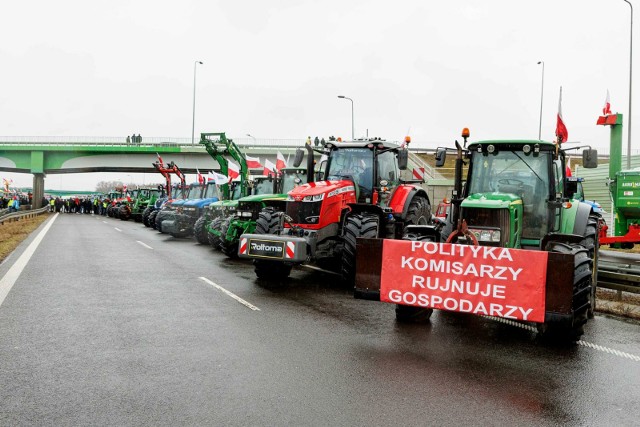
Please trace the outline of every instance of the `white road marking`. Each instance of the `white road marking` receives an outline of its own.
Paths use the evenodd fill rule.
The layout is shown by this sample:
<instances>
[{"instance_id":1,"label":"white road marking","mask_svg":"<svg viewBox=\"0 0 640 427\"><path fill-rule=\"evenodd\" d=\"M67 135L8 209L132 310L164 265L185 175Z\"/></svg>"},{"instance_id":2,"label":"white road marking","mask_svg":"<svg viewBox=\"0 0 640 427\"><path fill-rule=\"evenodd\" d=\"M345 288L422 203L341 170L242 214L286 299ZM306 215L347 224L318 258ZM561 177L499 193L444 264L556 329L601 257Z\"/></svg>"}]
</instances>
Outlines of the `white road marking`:
<instances>
[{"instance_id":1,"label":"white road marking","mask_svg":"<svg viewBox=\"0 0 640 427\"><path fill-rule=\"evenodd\" d=\"M24 269L35 251L59 214L57 212L49 221L46 225L34 239L22 254L10 268L2 279L0 279L0 305L1 305Z\"/></svg>"},{"instance_id":2,"label":"white road marking","mask_svg":"<svg viewBox=\"0 0 640 427\"><path fill-rule=\"evenodd\" d=\"M137 243L138 243L144 247L149 249L153 249L153 248L144 243L140 241L137 241Z\"/></svg>"},{"instance_id":3,"label":"white road marking","mask_svg":"<svg viewBox=\"0 0 640 427\"><path fill-rule=\"evenodd\" d=\"M624 352L582 340L578 340L576 344L586 347L635 361L640 362L640 356ZM534 332L537 332L537 328L533 326L521 323L507 319L494 317L490 316L482 316L488 319L500 322L512 326L517 327Z\"/></svg>"},{"instance_id":4,"label":"white road marking","mask_svg":"<svg viewBox=\"0 0 640 427\"><path fill-rule=\"evenodd\" d=\"M107 224L107 221L101 221L106 224Z\"/></svg>"},{"instance_id":5,"label":"white road marking","mask_svg":"<svg viewBox=\"0 0 640 427\"><path fill-rule=\"evenodd\" d=\"M238 302L255 311L260 311L260 309L252 304L234 294L206 278L204 277L198 277L203 281L224 293Z\"/></svg>"},{"instance_id":6,"label":"white road marking","mask_svg":"<svg viewBox=\"0 0 640 427\"><path fill-rule=\"evenodd\" d=\"M635 355L617 350L602 346L592 343L581 340L578 340L577 344L614 355L636 361L636 362L640 362L640 356Z\"/></svg>"},{"instance_id":7,"label":"white road marking","mask_svg":"<svg viewBox=\"0 0 640 427\"><path fill-rule=\"evenodd\" d=\"M116 227L114 227L115 230L119 232L123 231L122 230Z\"/></svg>"}]
</instances>

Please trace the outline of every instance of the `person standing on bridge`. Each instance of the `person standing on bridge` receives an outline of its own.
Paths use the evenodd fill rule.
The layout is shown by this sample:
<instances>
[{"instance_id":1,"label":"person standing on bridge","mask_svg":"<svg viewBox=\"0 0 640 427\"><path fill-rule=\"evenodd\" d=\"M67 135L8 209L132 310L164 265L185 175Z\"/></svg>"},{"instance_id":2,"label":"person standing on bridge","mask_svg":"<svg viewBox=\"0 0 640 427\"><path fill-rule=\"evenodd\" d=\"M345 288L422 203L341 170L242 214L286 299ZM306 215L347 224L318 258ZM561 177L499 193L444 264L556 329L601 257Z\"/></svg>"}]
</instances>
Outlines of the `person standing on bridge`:
<instances>
[{"instance_id":1,"label":"person standing on bridge","mask_svg":"<svg viewBox=\"0 0 640 427\"><path fill-rule=\"evenodd\" d=\"M130 136L127 136L126 139L126 145L129 146L131 141Z\"/></svg>"},{"instance_id":2,"label":"person standing on bridge","mask_svg":"<svg viewBox=\"0 0 640 427\"><path fill-rule=\"evenodd\" d=\"M137 139L136 141L138 145L140 145L142 141L142 138L140 134L138 134Z\"/></svg>"}]
</instances>

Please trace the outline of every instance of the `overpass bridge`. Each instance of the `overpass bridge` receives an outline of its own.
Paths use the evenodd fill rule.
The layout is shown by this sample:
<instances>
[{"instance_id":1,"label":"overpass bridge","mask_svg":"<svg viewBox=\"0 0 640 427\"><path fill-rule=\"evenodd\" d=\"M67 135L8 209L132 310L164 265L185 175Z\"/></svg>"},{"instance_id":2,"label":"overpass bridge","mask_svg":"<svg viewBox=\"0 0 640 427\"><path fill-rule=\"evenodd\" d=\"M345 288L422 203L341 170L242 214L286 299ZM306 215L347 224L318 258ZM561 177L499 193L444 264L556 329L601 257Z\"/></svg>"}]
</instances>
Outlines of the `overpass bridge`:
<instances>
[{"instance_id":1,"label":"overpass bridge","mask_svg":"<svg viewBox=\"0 0 640 427\"><path fill-rule=\"evenodd\" d=\"M33 199L38 205L44 194L44 180L47 175L73 173L98 172L149 173L157 172L152 165L159 154L166 163L174 161L184 173L196 173L197 169L203 173L220 167L209 155L203 146L198 143L191 144L191 138L143 137L142 143L127 143L126 138L116 137L0 137L0 171L33 174ZM253 157L260 157L263 164L266 158L275 164L277 152L292 158L296 148L304 146L305 139L259 139L251 137L233 139L243 152ZM416 168L425 170L427 177L432 176L430 168L416 155L410 155L410 169Z\"/></svg>"}]
</instances>

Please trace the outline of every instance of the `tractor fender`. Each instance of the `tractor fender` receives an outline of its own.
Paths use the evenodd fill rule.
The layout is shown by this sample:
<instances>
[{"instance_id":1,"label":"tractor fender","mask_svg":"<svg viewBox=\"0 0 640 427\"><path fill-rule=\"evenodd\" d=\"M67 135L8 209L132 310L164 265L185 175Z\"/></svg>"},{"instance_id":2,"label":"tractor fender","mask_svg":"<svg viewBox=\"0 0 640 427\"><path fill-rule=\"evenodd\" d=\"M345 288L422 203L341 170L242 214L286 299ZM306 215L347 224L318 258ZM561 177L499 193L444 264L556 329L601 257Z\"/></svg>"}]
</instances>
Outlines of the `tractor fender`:
<instances>
[{"instance_id":1,"label":"tractor fender","mask_svg":"<svg viewBox=\"0 0 640 427\"><path fill-rule=\"evenodd\" d=\"M584 236L586 231L587 224L592 210L592 205L587 203L581 202L578 204L573 230L573 234Z\"/></svg>"},{"instance_id":2,"label":"tractor fender","mask_svg":"<svg viewBox=\"0 0 640 427\"><path fill-rule=\"evenodd\" d=\"M392 195L389 205L395 215L401 214L401 218L404 220L406 218L410 204L414 197L419 196L423 197L430 203L429 197L424 189L416 186L403 184L403 185L398 186Z\"/></svg>"}]
</instances>

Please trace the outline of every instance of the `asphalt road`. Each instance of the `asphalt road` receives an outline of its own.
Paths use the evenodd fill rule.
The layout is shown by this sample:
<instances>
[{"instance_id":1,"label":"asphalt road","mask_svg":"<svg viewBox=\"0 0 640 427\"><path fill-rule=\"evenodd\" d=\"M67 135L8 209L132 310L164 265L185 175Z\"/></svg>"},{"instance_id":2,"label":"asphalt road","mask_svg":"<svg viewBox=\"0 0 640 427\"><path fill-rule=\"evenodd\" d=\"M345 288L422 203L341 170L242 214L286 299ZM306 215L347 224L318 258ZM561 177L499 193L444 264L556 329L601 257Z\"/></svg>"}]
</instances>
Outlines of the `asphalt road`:
<instances>
[{"instance_id":1,"label":"asphalt road","mask_svg":"<svg viewBox=\"0 0 640 427\"><path fill-rule=\"evenodd\" d=\"M331 275L300 269L285 284L269 285L257 281L250 263L230 260L206 246L157 233L137 223L92 216L64 214L57 216L0 307L0 425L250 425L377 426L400 425L638 425L640 414L640 325L599 315L589 323L580 344L560 347L539 342L529 328L466 315L436 311L429 325L404 325L395 323L393 305L356 300ZM2 278L36 238L36 231L0 268Z\"/></svg>"}]
</instances>

